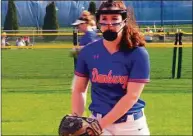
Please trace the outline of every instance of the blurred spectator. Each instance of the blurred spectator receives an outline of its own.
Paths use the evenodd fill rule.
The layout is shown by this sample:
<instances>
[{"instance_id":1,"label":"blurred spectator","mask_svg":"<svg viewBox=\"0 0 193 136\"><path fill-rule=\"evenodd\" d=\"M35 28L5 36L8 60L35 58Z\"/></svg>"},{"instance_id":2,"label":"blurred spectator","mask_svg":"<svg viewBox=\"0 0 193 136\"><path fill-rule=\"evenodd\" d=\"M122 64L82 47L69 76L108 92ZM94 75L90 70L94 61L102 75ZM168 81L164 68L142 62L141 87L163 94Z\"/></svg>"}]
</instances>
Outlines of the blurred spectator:
<instances>
[{"instance_id":1,"label":"blurred spectator","mask_svg":"<svg viewBox=\"0 0 193 136\"><path fill-rule=\"evenodd\" d=\"M160 41L164 41L164 34L159 34L159 39ZM160 33L164 33L164 28L162 26L160 29L159 28L157 32Z\"/></svg>"},{"instance_id":2,"label":"blurred spectator","mask_svg":"<svg viewBox=\"0 0 193 136\"><path fill-rule=\"evenodd\" d=\"M1 36L1 45L2 47L6 46L10 46L10 42L9 44L8 39L6 35L6 32L3 32Z\"/></svg>"},{"instance_id":3,"label":"blurred spectator","mask_svg":"<svg viewBox=\"0 0 193 136\"><path fill-rule=\"evenodd\" d=\"M30 44L30 37L28 36L24 36L24 38L23 38L26 46L32 46L32 44Z\"/></svg>"},{"instance_id":4,"label":"blurred spectator","mask_svg":"<svg viewBox=\"0 0 193 136\"><path fill-rule=\"evenodd\" d=\"M25 46L25 42L23 38L24 37L21 37L17 39L16 42L16 46Z\"/></svg>"},{"instance_id":5,"label":"blurred spectator","mask_svg":"<svg viewBox=\"0 0 193 136\"><path fill-rule=\"evenodd\" d=\"M1 40L1 45L2 47L6 46L6 35L5 37L2 33Z\"/></svg>"},{"instance_id":6,"label":"blurred spectator","mask_svg":"<svg viewBox=\"0 0 193 136\"><path fill-rule=\"evenodd\" d=\"M153 36L152 38L153 34L153 31L149 28L151 27L147 27L145 30L145 38L146 42L152 42L153 40Z\"/></svg>"}]
</instances>

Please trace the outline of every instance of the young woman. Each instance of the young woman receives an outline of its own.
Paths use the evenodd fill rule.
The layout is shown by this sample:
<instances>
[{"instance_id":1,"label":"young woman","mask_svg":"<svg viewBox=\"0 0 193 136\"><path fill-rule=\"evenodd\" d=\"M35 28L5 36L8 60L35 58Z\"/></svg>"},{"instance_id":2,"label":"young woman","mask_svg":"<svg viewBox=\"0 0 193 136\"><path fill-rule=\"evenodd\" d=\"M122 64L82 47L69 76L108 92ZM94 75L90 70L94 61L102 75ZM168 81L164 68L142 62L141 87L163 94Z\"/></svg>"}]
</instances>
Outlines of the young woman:
<instances>
[{"instance_id":1,"label":"young woman","mask_svg":"<svg viewBox=\"0 0 193 136\"><path fill-rule=\"evenodd\" d=\"M72 25L76 27L77 27L80 32L84 33L83 35L79 40L79 46L83 46L87 45L87 44L92 42L98 38L97 33L92 29L91 22L92 21L91 18L87 17L81 17L75 21Z\"/></svg>"},{"instance_id":2,"label":"young woman","mask_svg":"<svg viewBox=\"0 0 193 136\"><path fill-rule=\"evenodd\" d=\"M76 66L76 59L78 54L83 47L90 43L91 43L99 38L97 34L93 29L91 24L92 21L90 17L81 17L75 21L72 25L76 27L77 27L78 30L83 33L82 37L79 40L79 45L74 47L73 48L71 54L75 59L75 68Z\"/></svg>"},{"instance_id":3,"label":"young woman","mask_svg":"<svg viewBox=\"0 0 193 136\"><path fill-rule=\"evenodd\" d=\"M133 14L127 13L126 7L123 2L119 1L112 2L112 0L101 4L96 17L101 31L103 35L103 38L89 45L82 49L78 57L77 66L75 72L75 76L72 93L72 114L76 114L82 117L85 107L84 92L90 79L91 85L91 103L88 109L92 112L92 117L98 120L100 125L103 130L103 135L150 135L144 112L145 102L139 98L145 86L149 81L150 66L148 53L145 48L145 43L144 38L140 33L136 25L132 19Z\"/></svg>"}]
</instances>

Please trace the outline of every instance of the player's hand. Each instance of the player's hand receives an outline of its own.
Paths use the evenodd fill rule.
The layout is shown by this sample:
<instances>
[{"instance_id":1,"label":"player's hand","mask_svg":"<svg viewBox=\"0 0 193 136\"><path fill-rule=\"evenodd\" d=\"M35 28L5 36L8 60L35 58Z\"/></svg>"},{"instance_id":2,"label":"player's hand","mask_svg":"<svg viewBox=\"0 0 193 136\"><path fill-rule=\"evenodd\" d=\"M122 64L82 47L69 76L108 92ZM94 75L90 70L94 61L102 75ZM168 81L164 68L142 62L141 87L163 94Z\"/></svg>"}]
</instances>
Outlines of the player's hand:
<instances>
[{"instance_id":1,"label":"player's hand","mask_svg":"<svg viewBox=\"0 0 193 136\"><path fill-rule=\"evenodd\" d=\"M77 58L78 55L81 49L80 46L76 46L72 48L70 52L70 56L76 58Z\"/></svg>"}]
</instances>

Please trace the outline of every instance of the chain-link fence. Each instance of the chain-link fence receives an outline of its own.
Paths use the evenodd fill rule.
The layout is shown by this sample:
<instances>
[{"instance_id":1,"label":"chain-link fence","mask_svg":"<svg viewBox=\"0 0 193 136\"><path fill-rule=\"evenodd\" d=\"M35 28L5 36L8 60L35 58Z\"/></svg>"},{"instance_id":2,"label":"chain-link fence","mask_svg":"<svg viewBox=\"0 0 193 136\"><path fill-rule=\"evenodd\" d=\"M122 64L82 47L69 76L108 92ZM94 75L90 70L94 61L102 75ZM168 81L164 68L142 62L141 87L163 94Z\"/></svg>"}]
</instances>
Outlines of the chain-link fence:
<instances>
[{"instance_id":1,"label":"chain-link fence","mask_svg":"<svg viewBox=\"0 0 193 136\"><path fill-rule=\"evenodd\" d=\"M150 43L147 42L147 48L149 52L150 56L151 64L151 78L156 79L168 79L172 78L172 71L174 48L175 33L170 31L171 27L170 29L168 28L169 29L164 29L166 30L161 36L164 36L164 40L160 41L160 33L153 31L152 34L153 41ZM68 30L61 30L54 34L58 36L52 41L46 41L43 36L53 36L53 33L44 33L41 31L34 30L28 31L27 30L14 32L7 31L6 35L7 37L7 41L9 44L9 46L4 46L7 48L17 48L16 43L16 41L20 38L24 38L24 40L26 36L29 36L30 42L27 47L40 48L65 48L69 49L73 47L73 36L72 29ZM183 45L181 46L183 47L182 51L181 78L192 78L192 34L187 32L187 34L185 31L184 33L185 27L183 30L184 34L182 38ZM175 75L177 74L178 62L178 58L179 54L177 50L176 61ZM147 32L144 32L146 28L142 28L145 36ZM79 33L78 36L81 37L82 33Z\"/></svg>"},{"instance_id":2,"label":"chain-link fence","mask_svg":"<svg viewBox=\"0 0 193 136\"><path fill-rule=\"evenodd\" d=\"M61 30L57 30L57 33L49 33L54 30L47 30L50 32L48 33L47 34L45 30L35 30L37 29L31 30L19 30L15 31L11 30L7 30L3 31L6 32L7 41L11 43L9 44L14 46L18 38L21 38L27 36L31 39L30 40L31 44L35 45L40 43L49 42L45 40L45 37L56 35L56 38L50 42L49 43L49 44L53 43L57 43L59 44L65 42L69 43L71 42L72 44L73 33L73 29L71 28L72 29ZM184 42L191 42L192 40L192 27L188 26L189 27L165 27L164 26L163 31L158 31L162 28L149 27L150 31L146 31L148 27L148 26L144 27L139 28L144 35L146 39L147 37L147 42L174 42L175 40L175 34L177 31L181 31L183 33L182 40ZM83 34L79 33L79 37L81 37L81 35ZM100 33L97 34L101 35Z\"/></svg>"}]
</instances>

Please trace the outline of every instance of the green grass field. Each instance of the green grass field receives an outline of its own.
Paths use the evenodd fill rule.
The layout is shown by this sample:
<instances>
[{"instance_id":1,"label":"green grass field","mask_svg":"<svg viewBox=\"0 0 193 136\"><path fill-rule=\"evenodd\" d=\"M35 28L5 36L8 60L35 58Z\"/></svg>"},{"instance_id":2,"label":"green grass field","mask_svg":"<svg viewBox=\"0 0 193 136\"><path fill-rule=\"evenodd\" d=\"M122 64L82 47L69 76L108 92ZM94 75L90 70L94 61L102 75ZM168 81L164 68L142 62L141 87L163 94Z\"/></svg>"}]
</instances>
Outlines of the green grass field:
<instances>
[{"instance_id":1,"label":"green grass field","mask_svg":"<svg viewBox=\"0 0 193 136\"><path fill-rule=\"evenodd\" d=\"M59 122L64 115L70 113L70 88L73 75L73 59L69 57L69 49L4 49L2 52L2 135L57 135ZM152 135L192 135L192 48L183 48L182 77L181 79L171 79L172 54L173 48L148 48L151 62L151 82L146 87L141 97L146 101L146 106L145 111L150 130ZM87 110L84 115L89 115L89 111ZM91 101L88 98L88 103Z\"/></svg>"}]
</instances>

